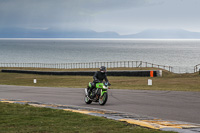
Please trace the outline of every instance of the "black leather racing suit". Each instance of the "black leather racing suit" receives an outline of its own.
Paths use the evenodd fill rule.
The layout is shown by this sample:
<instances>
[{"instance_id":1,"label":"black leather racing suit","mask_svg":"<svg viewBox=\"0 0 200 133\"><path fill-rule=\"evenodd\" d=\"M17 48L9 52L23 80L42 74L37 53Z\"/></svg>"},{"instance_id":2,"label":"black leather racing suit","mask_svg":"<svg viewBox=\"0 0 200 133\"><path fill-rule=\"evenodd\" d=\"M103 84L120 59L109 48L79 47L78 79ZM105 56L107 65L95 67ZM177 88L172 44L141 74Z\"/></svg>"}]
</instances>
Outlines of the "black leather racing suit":
<instances>
[{"instance_id":1,"label":"black leather racing suit","mask_svg":"<svg viewBox=\"0 0 200 133\"><path fill-rule=\"evenodd\" d=\"M99 71L95 72L95 73L93 77L94 81L92 82L100 80L99 81L101 82L105 79L106 82L108 82L107 76L105 72L103 73Z\"/></svg>"}]
</instances>

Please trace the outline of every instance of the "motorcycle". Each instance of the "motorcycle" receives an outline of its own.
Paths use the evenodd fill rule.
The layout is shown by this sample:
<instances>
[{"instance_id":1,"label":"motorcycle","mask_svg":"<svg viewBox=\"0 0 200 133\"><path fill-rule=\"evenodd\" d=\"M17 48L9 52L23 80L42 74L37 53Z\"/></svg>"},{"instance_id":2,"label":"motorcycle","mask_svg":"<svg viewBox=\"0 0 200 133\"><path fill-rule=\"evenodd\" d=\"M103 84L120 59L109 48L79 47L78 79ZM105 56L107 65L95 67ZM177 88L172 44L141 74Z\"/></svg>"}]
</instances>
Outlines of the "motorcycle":
<instances>
[{"instance_id":1,"label":"motorcycle","mask_svg":"<svg viewBox=\"0 0 200 133\"><path fill-rule=\"evenodd\" d=\"M88 89L92 87L92 83L90 81L88 87L89 88L85 88L85 97L84 99L86 104L91 104L93 102L99 102L100 105L104 105L107 102L108 96L107 90L110 89L110 87L109 89L110 84L106 82L100 83L96 83L96 88L93 88L91 92L88 93Z\"/></svg>"}]
</instances>

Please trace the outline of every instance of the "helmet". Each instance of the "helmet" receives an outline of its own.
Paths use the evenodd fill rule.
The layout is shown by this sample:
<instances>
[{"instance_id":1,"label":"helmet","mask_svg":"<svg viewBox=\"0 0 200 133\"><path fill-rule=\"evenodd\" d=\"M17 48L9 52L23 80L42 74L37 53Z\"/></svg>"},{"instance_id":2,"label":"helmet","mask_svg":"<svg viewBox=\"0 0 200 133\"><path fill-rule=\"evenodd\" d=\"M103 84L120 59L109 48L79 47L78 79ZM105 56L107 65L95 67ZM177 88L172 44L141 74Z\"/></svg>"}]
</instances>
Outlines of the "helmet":
<instances>
[{"instance_id":1,"label":"helmet","mask_svg":"<svg viewBox=\"0 0 200 133\"><path fill-rule=\"evenodd\" d=\"M107 72L106 71L106 67L105 66L101 66L100 68L100 72L103 73Z\"/></svg>"}]
</instances>

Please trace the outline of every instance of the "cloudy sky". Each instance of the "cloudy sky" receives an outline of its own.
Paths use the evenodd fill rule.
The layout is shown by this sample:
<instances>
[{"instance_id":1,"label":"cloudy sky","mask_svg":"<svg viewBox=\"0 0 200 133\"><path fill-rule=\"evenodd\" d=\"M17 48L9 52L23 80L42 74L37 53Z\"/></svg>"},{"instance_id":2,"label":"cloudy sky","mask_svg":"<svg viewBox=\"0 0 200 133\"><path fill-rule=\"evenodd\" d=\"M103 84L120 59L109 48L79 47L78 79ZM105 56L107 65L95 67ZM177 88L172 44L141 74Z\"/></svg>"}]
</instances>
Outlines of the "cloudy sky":
<instances>
[{"instance_id":1,"label":"cloudy sky","mask_svg":"<svg viewBox=\"0 0 200 133\"><path fill-rule=\"evenodd\" d=\"M44 30L52 28L60 30L80 30L89 29L94 30L99 32L104 31L112 31L116 32L120 34L125 34L136 33L148 29L184 29L186 30L200 32L200 0L0 0L0 28L16 28L36 29L40 29Z\"/></svg>"}]
</instances>

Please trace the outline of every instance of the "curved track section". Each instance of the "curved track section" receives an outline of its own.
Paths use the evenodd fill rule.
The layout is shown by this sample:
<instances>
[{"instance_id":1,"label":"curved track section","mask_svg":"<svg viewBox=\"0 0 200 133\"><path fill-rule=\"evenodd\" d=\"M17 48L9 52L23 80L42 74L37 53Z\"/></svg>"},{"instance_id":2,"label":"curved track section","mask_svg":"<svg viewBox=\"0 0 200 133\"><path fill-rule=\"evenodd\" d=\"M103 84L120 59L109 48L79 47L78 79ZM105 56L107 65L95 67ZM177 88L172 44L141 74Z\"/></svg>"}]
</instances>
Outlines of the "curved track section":
<instances>
[{"instance_id":1,"label":"curved track section","mask_svg":"<svg viewBox=\"0 0 200 133\"><path fill-rule=\"evenodd\" d=\"M97 103L93 103L87 106L84 101L84 88L65 88L43 87L34 87L14 86L0 85L0 99L18 99L29 101L34 101L46 103L67 105L71 105L83 107L100 109L109 110L134 114L137 114L143 116L151 116L151 117L164 119L182 121L200 124L200 117L199 113L200 107L200 92L187 92L165 91L159 91L137 90L116 90L114 89L108 90L109 95L107 103L103 106L101 106Z\"/></svg>"}]
</instances>

